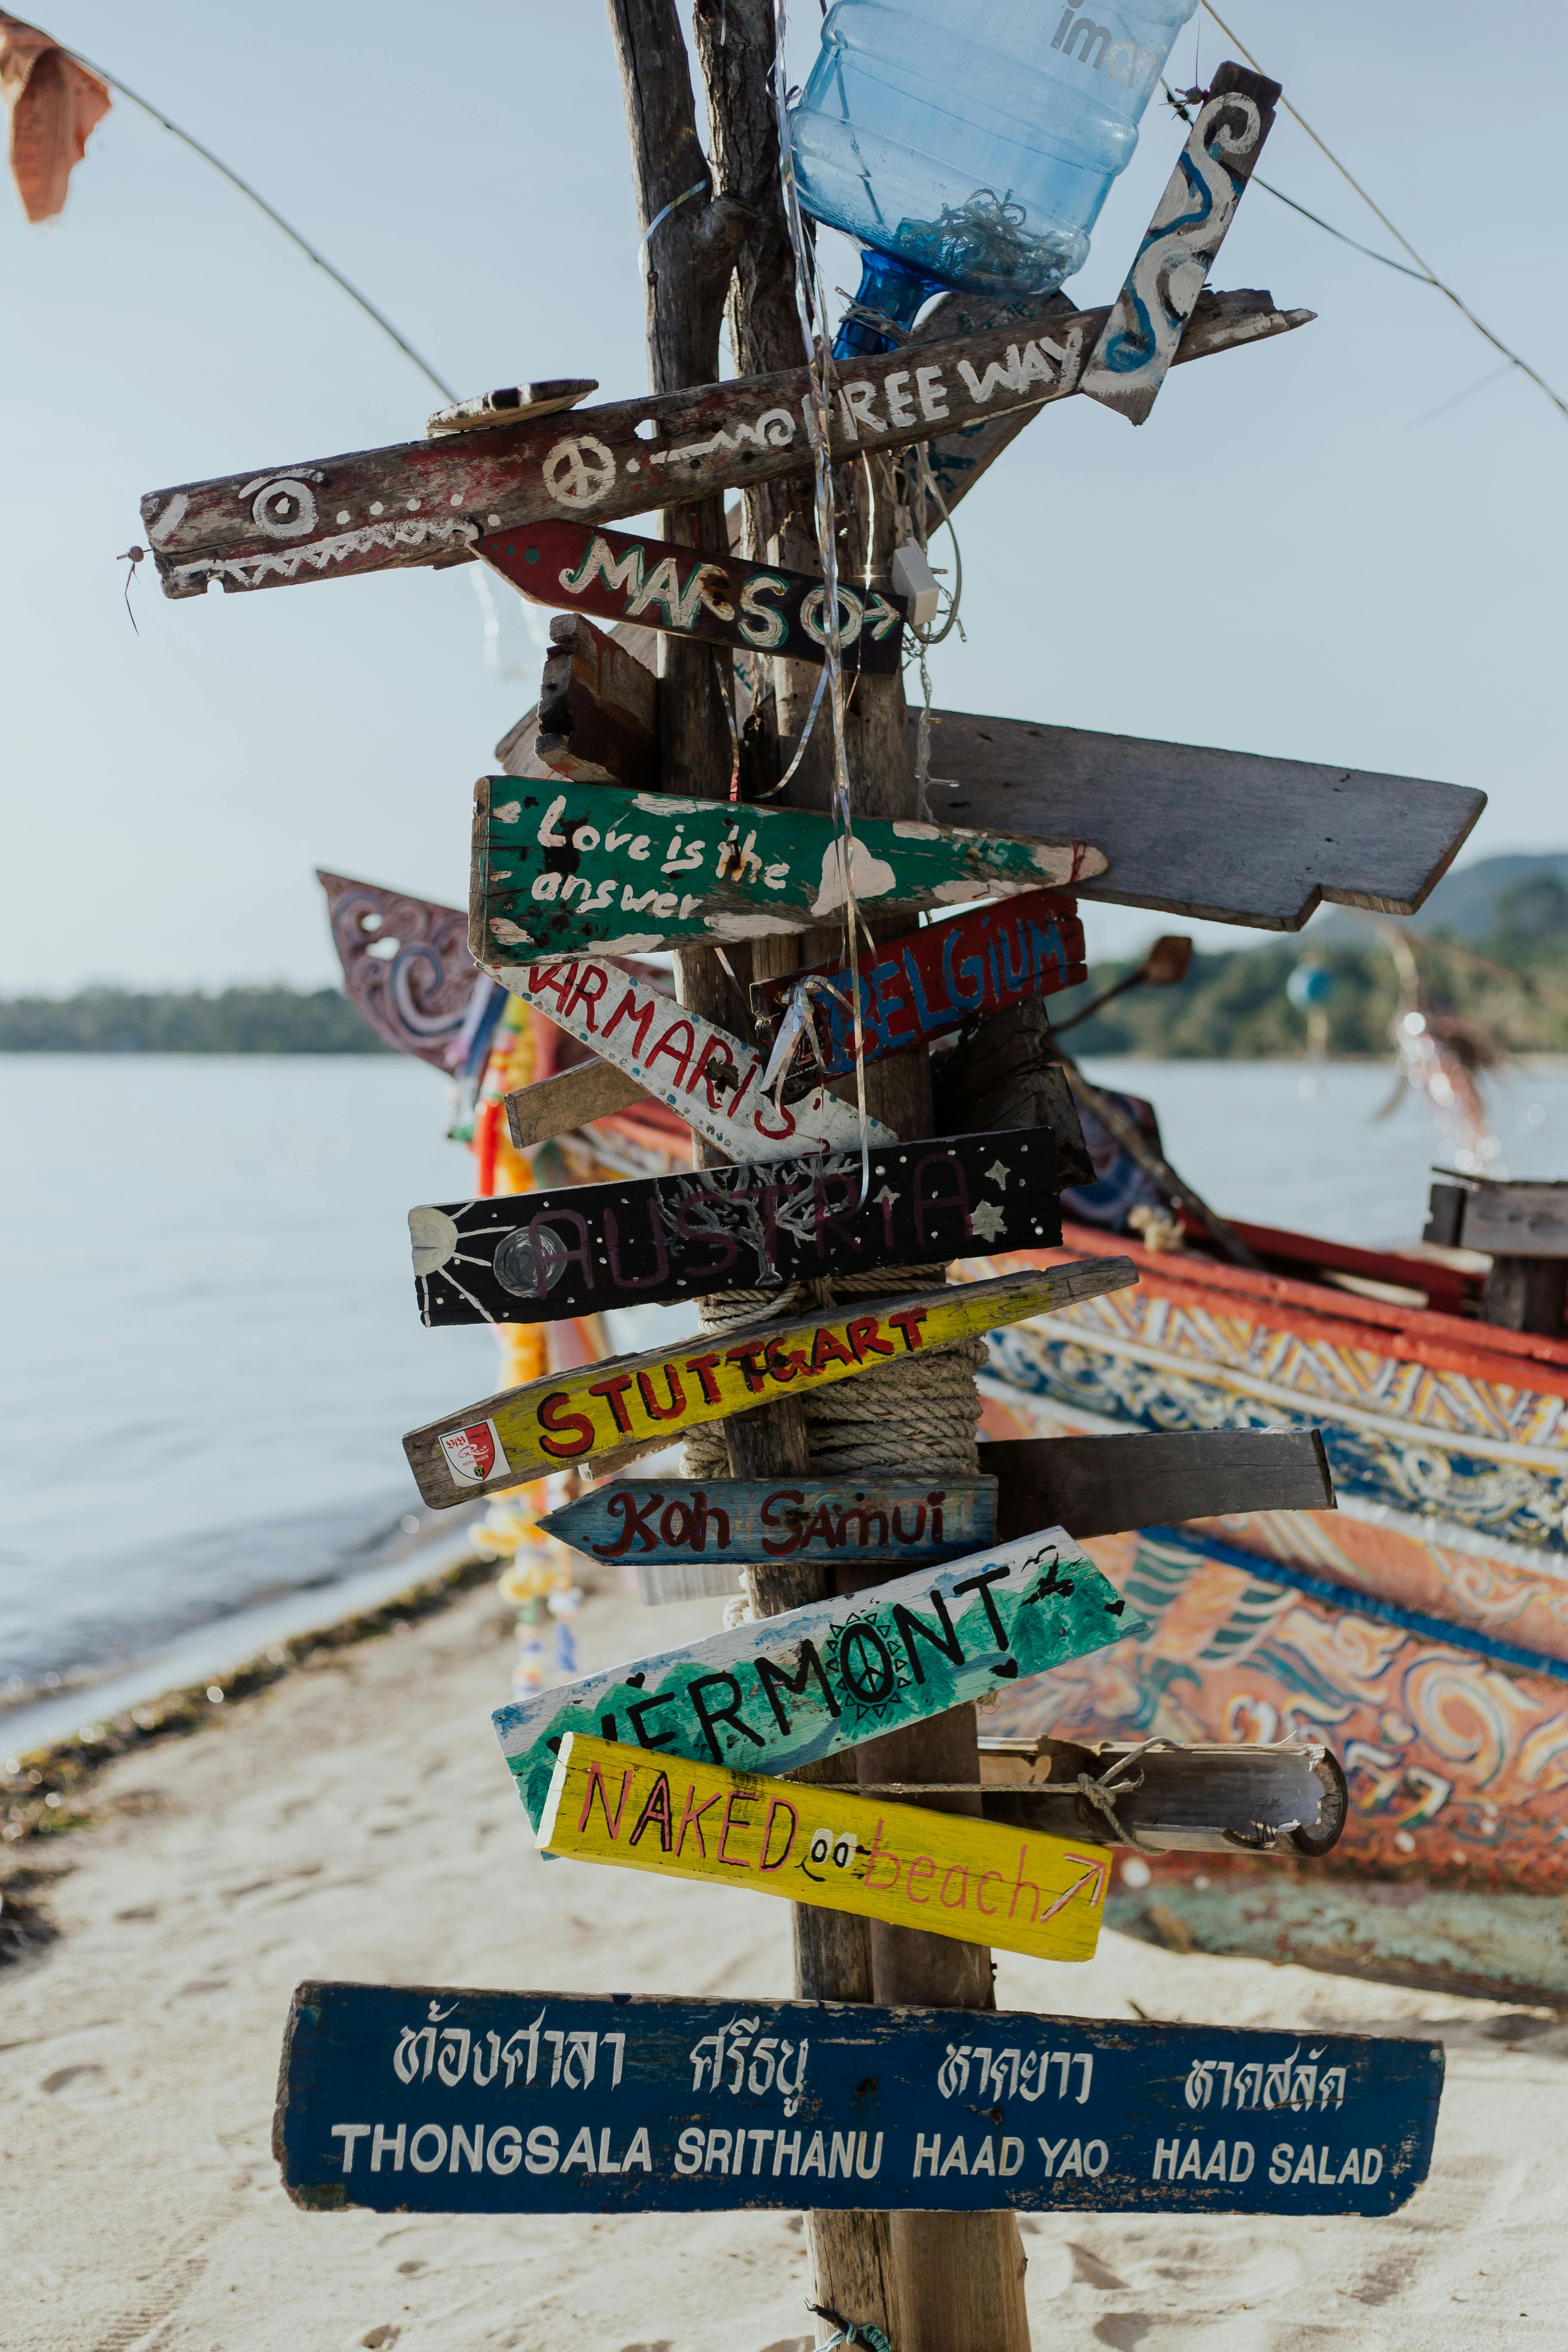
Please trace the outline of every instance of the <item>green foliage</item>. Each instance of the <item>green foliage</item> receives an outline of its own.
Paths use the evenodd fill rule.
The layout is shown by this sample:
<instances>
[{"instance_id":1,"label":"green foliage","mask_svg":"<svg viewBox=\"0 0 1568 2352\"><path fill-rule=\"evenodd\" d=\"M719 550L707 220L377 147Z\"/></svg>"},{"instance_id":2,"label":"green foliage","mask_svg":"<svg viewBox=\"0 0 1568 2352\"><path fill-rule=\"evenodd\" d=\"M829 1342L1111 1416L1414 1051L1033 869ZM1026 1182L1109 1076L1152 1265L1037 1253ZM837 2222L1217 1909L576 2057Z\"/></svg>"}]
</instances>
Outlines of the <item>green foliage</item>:
<instances>
[{"instance_id":1,"label":"green foliage","mask_svg":"<svg viewBox=\"0 0 1568 2352\"><path fill-rule=\"evenodd\" d=\"M274 987L231 987L213 995L197 992L144 993L98 986L63 999L31 997L0 1001L0 1052L128 1052L232 1054L377 1054L387 1051L340 989L308 991Z\"/></svg>"}]
</instances>

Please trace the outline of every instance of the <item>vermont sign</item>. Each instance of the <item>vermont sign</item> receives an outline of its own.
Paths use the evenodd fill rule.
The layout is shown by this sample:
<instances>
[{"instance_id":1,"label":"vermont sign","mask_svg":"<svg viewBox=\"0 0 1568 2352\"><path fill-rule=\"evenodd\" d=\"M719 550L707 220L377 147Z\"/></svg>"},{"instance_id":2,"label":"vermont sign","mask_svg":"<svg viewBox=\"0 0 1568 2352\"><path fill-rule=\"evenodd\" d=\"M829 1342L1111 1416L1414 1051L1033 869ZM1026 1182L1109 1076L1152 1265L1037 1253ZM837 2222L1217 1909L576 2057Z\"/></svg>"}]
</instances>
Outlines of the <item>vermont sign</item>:
<instances>
[{"instance_id":1,"label":"vermont sign","mask_svg":"<svg viewBox=\"0 0 1568 2352\"><path fill-rule=\"evenodd\" d=\"M804 1318L766 1319L559 1373L498 1393L408 1433L403 1443L423 1498L441 1509L605 1454L625 1459L668 1444L687 1428L743 1412L788 1391L797 1395L918 1353L1127 1286L1138 1279L1127 1258L1100 1258L874 1302L875 1311L831 1308Z\"/></svg>"},{"instance_id":2,"label":"vermont sign","mask_svg":"<svg viewBox=\"0 0 1568 2352\"><path fill-rule=\"evenodd\" d=\"M1062 1961L1089 1960L1097 1947L1110 1869L1109 1853L1076 1841L994 1825L982 1820L647 1753L584 1734L563 1733L536 1836L541 1852L686 1881L740 1887L957 1940Z\"/></svg>"},{"instance_id":3,"label":"vermont sign","mask_svg":"<svg viewBox=\"0 0 1568 2352\"><path fill-rule=\"evenodd\" d=\"M858 993L865 1060L868 1062L929 1040L1034 994L1047 994L1077 986L1088 978L1082 928L1073 901L1041 890L949 917L858 957L853 971L845 962L825 963L754 986L752 1000L770 1036L802 981L821 982L808 992L826 1076L840 1076L855 1067L853 1003Z\"/></svg>"},{"instance_id":4,"label":"vermont sign","mask_svg":"<svg viewBox=\"0 0 1568 2352\"><path fill-rule=\"evenodd\" d=\"M736 1571L748 1563L784 1559L852 1565L889 1562L917 1566L962 1558L995 1536L997 1482L993 1478L903 1479L878 1473L863 1483L750 1479L640 1481L621 1478L602 1484L537 1521L540 1528L593 1559L662 1567L703 1563L715 1570L731 1569L729 1589L734 1590Z\"/></svg>"},{"instance_id":5,"label":"vermont sign","mask_svg":"<svg viewBox=\"0 0 1568 2352\"><path fill-rule=\"evenodd\" d=\"M814 813L635 793L612 785L506 777L483 778L476 787L469 940L476 960L493 966L499 954L644 951L683 942L731 941L799 931L842 919L850 885L861 907L959 905L978 896L1033 892L1043 884L1068 886L1106 872L1104 856L1085 842L981 833L892 819L858 820L849 856L831 818Z\"/></svg>"},{"instance_id":6,"label":"vermont sign","mask_svg":"<svg viewBox=\"0 0 1568 2352\"><path fill-rule=\"evenodd\" d=\"M821 664L826 656L826 592L820 578L569 521L542 520L524 529L489 534L475 544L479 555L530 599L545 604L706 640L740 650ZM840 584L838 603L841 653L845 667L890 675L900 666L906 609L903 600Z\"/></svg>"},{"instance_id":7,"label":"vermont sign","mask_svg":"<svg viewBox=\"0 0 1568 2352\"><path fill-rule=\"evenodd\" d=\"M846 1597L816 1602L504 1706L491 1718L531 1822L540 1825L564 1733L575 1731L638 1749L770 1774L784 1773L994 1693L997 1688L1148 1630L1064 1530L1055 1529Z\"/></svg>"},{"instance_id":8,"label":"vermont sign","mask_svg":"<svg viewBox=\"0 0 1568 2352\"><path fill-rule=\"evenodd\" d=\"M546 520L601 524L812 468L809 376L805 367L376 449L262 467L151 492L141 501L144 530L168 595L201 595L213 581L241 591L465 557L488 537ZM1102 307L1028 327L1013 322L969 337L857 362L854 373L837 372L831 392L831 452L837 460L960 434L969 425L1070 396L1110 314ZM1293 329L1310 314L1281 314L1262 293L1251 304L1194 316L1178 356L1194 358Z\"/></svg>"},{"instance_id":9,"label":"vermont sign","mask_svg":"<svg viewBox=\"0 0 1568 2352\"><path fill-rule=\"evenodd\" d=\"M739 1161L754 1162L784 1159L810 1148L859 1149L862 1129L855 1108L817 1087L787 1105L777 1104L761 1092L763 1057L722 1029L616 965L589 957L490 967L498 982L609 1061ZM892 1129L868 1118L865 1132L871 1150L897 1144Z\"/></svg>"},{"instance_id":10,"label":"vermont sign","mask_svg":"<svg viewBox=\"0 0 1568 2352\"><path fill-rule=\"evenodd\" d=\"M966 1253L1055 1246L1060 1240L1053 1140L1048 1131L1019 1130L879 1148L870 1155L870 1190L863 1200L860 1153L826 1152L742 1167L731 1166L415 1208L408 1213L416 1290L425 1324L544 1321L650 1301L770 1287L820 1276L949 1261Z\"/></svg>"},{"instance_id":11,"label":"vermont sign","mask_svg":"<svg viewBox=\"0 0 1568 2352\"><path fill-rule=\"evenodd\" d=\"M1442 2045L1422 2040L927 2009L310 1982L296 1989L286 2030L272 2143L286 2189L295 2204L315 2211L595 2213L767 2209L984 2210L1388 2215L1405 2205L1429 2168L1445 2066Z\"/></svg>"}]
</instances>

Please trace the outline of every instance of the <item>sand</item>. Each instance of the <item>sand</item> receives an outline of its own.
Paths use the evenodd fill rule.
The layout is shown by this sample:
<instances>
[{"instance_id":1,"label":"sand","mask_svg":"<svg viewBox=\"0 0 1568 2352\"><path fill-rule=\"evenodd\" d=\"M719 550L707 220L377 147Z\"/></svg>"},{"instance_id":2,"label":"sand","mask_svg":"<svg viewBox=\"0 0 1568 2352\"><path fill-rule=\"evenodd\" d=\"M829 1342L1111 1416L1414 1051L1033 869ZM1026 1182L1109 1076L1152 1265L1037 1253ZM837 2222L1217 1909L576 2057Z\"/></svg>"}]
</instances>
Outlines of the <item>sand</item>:
<instances>
[{"instance_id":1,"label":"sand","mask_svg":"<svg viewBox=\"0 0 1568 2352\"><path fill-rule=\"evenodd\" d=\"M537 1859L487 1720L508 1686L510 1643L488 1590L401 1634L332 1654L238 1707L213 1731L121 1759L95 1786L96 1825L50 1843L58 1942L0 1977L0 2344L9 2352L788 2352L812 2342L803 2225L786 2214L596 2220L306 2215L279 2188L268 2140L280 2033L291 1989L303 1977L762 1998L791 1992L788 1907L774 1899ZM1568 2343L1568 2031L1544 2016L1261 1965L1160 1952L1108 1933L1087 1968L999 1958L1004 2007L1279 2026L1438 2034L1449 2070L1433 2177L1402 2212L1386 2221L1064 2215L1024 2219L1035 2352L1466 2352ZM616 1590L594 1594L579 1621L585 1669L714 1629L715 1602L648 1612Z\"/></svg>"}]
</instances>

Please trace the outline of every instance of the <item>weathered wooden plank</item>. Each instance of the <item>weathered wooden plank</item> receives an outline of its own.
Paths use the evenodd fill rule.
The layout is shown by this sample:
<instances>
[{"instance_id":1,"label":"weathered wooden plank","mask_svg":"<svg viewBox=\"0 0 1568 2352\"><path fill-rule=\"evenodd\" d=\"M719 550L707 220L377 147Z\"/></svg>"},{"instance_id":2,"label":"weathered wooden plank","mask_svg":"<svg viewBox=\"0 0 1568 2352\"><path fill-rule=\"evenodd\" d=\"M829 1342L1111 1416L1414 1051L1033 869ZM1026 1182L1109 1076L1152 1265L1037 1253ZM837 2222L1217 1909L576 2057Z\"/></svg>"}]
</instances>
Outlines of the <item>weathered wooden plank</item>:
<instances>
[{"instance_id":1,"label":"weathered wooden plank","mask_svg":"<svg viewBox=\"0 0 1568 2352\"><path fill-rule=\"evenodd\" d=\"M559 773L581 781L623 782L635 789L657 789L660 772L658 720L657 637L652 631L618 625L608 633L598 631L584 615L559 613L552 622L539 702L504 735L495 748L496 760L507 775L542 777Z\"/></svg>"},{"instance_id":2,"label":"weathered wooden plank","mask_svg":"<svg viewBox=\"0 0 1568 2352\"><path fill-rule=\"evenodd\" d=\"M1040 996L1027 996L990 1017L975 1032L963 1034L952 1047L931 1054L934 1124L942 1132L965 1132L973 1129L1045 1128L1054 1136L1058 1185L1065 1189L1096 1181L1066 1069L1053 1055L1046 1005Z\"/></svg>"},{"instance_id":3,"label":"weathered wooden plank","mask_svg":"<svg viewBox=\"0 0 1568 2352\"><path fill-rule=\"evenodd\" d=\"M821 664L826 657L826 593L820 577L722 557L576 522L543 519L519 529L489 534L477 542L477 554L531 601L707 641L737 650ZM846 669L890 674L900 665L906 603L875 589L866 592L840 583L841 654Z\"/></svg>"},{"instance_id":4,"label":"weathered wooden plank","mask_svg":"<svg viewBox=\"0 0 1568 2352\"><path fill-rule=\"evenodd\" d=\"M1239 1512L1282 1509L1331 1510L1336 1504L1321 1434L1315 1430L1222 1430L1218 1429L997 1441L983 1446L982 1466L999 1481L998 1528L1005 1540L1042 1525L1067 1524L1084 1538Z\"/></svg>"},{"instance_id":5,"label":"weathered wooden plank","mask_svg":"<svg viewBox=\"0 0 1568 2352\"><path fill-rule=\"evenodd\" d=\"M1080 897L1279 930L1299 930L1322 900L1394 914L1416 911L1458 853L1486 804L1486 794L1471 788L1309 762L1113 736L1068 728L945 711L934 713L932 769L961 780L959 789L938 799L938 814L982 826L1092 839L1110 860L1106 875L1075 886Z\"/></svg>"},{"instance_id":6,"label":"weathered wooden plank","mask_svg":"<svg viewBox=\"0 0 1568 2352\"><path fill-rule=\"evenodd\" d=\"M872 1153L869 1188L864 1199L859 1152L814 1153L759 1166L728 1166L415 1208L409 1213L416 1295L425 1324L541 1322L623 1307L887 1268L948 1262L966 1253L1052 1246L1060 1241L1052 1139L1016 1131L900 1145Z\"/></svg>"},{"instance_id":7,"label":"weathered wooden plank","mask_svg":"<svg viewBox=\"0 0 1568 2352\"><path fill-rule=\"evenodd\" d=\"M503 1097L510 1134L515 1149L525 1150L651 1097L646 1088L613 1064L595 1059L517 1090Z\"/></svg>"},{"instance_id":8,"label":"weathered wooden plank","mask_svg":"<svg viewBox=\"0 0 1568 2352\"><path fill-rule=\"evenodd\" d=\"M489 967L496 980L623 1071L738 1161L777 1160L815 1145L828 1149L858 1148L861 1131L857 1111L819 1087L786 1104L777 1105L761 1092L763 1058L724 1030L617 967L589 957ZM881 1121L868 1119L867 1137L870 1150L889 1146L898 1139Z\"/></svg>"},{"instance_id":9,"label":"weathered wooden plank","mask_svg":"<svg viewBox=\"0 0 1568 2352\"><path fill-rule=\"evenodd\" d=\"M289 2196L307 2210L608 2213L853 2207L951 2211L990 2209L1385 2215L1400 2209L1428 2173L1443 2078L1442 2045L1412 2038L1289 2032L973 2011L309 1982L295 1990L285 2035L272 2144Z\"/></svg>"},{"instance_id":10,"label":"weathered wooden plank","mask_svg":"<svg viewBox=\"0 0 1568 2352\"><path fill-rule=\"evenodd\" d=\"M437 411L427 420L426 432L428 437L486 429L572 408L600 387L596 379L557 379L498 389Z\"/></svg>"},{"instance_id":11,"label":"weathered wooden plank","mask_svg":"<svg viewBox=\"0 0 1568 2352\"><path fill-rule=\"evenodd\" d=\"M1344 1772L1326 1746L1300 1744L1081 1744L1048 1739L989 1739L982 1733L980 1746L985 1818L1146 1852L1284 1852L1319 1860L1336 1846L1350 1815ZM1079 1785L1081 1778L1103 1784L1098 1801Z\"/></svg>"},{"instance_id":12,"label":"weathered wooden plank","mask_svg":"<svg viewBox=\"0 0 1568 2352\"><path fill-rule=\"evenodd\" d=\"M667 1444L685 1428L747 1411L786 1389L799 1394L921 1350L945 1345L1135 1283L1137 1271L1126 1258L1104 1258L875 1302L876 1313L826 1309L807 1318L759 1320L723 1333L726 1347L707 1348L691 1339L505 1390L408 1433L403 1442L423 1497L439 1509L599 1454Z\"/></svg>"},{"instance_id":13,"label":"weathered wooden plank","mask_svg":"<svg viewBox=\"0 0 1568 2352\"><path fill-rule=\"evenodd\" d=\"M1139 425L1146 421L1273 122L1280 85L1230 61L1219 68L1136 257L1087 364L1080 389Z\"/></svg>"},{"instance_id":14,"label":"weathered wooden plank","mask_svg":"<svg viewBox=\"0 0 1568 2352\"><path fill-rule=\"evenodd\" d=\"M842 1076L855 1067L854 1003L858 996L865 1059L868 1062L935 1038L968 1022L981 1023L1026 996L1054 993L1080 984L1088 976L1082 929L1073 899L1040 890L944 919L858 956L853 971L842 959L755 984L752 992L762 1040L769 1042L800 983L823 982L809 993L826 1076Z\"/></svg>"},{"instance_id":15,"label":"weathered wooden plank","mask_svg":"<svg viewBox=\"0 0 1568 2352\"><path fill-rule=\"evenodd\" d=\"M945 1566L925 1567L880 1586L728 1628L704 1640L514 1701L495 1711L492 1721L531 1822L541 1822L563 1734L574 1731L676 1759L724 1765L739 1772L785 1773L994 1693L1000 1684L1040 1673L1148 1629L1062 1528L1006 1546L977 1550ZM783 1556L773 1540L758 1557Z\"/></svg>"},{"instance_id":16,"label":"weathered wooden plank","mask_svg":"<svg viewBox=\"0 0 1568 2352\"><path fill-rule=\"evenodd\" d=\"M1480 1183L1464 1195L1460 1246L1495 1255L1543 1259L1568 1258L1568 1183L1519 1181Z\"/></svg>"},{"instance_id":17,"label":"weathered wooden plank","mask_svg":"<svg viewBox=\"0 0 1568 2352\"><path fill-rule=\"evenodd\" d=\"M148 493L141 504L144 526L167 595L202 594L214 578L232 591L444 561L470 552L483 536L544 519L602 522L811 469L807 372L800 368L473 432L244 472ZM836 383L831 446L836 458L895 449L1019 407L1031 409L1070 395L1108 315L1104 309L1069 312L1031 337L1016 327L863 361ZM1247 322L1227 317L1216 343L1199 333L1202 305L1180 356L1194 358L1248 338L1286 331L1311 315L1258 309Z\"/></svg>"},{"instance_id":18,"label":"weathered wooden plank","mask_svg":"<svg viewBox=\"0 0 1568 2352\"><path fill-rule=\"evenodd\" d=\"M492 965L503 954L637 953L667 947L798 933L839 919L847 899L846 864L858 904L876 910L962 903L987 894L1037 893L1042 884L1068 887L1105 870L1105 858L1086 841L1053 842L875 818L858 820L849 860L831 818L816 813L635 793L598 782L535 782L484 778L475 787L469 944L477 959Z\"/></svg>"},{"instance_id":19,"label":"weathered wooden plank","mask_svg":"<svg viewBox=\"0 0 1568 2352\"><path fill-rule=\"evenodd\" d=\"M1062 1961L1089 1960L1095 1952L1110 1870L1104 1849L998 1826L963 1813L943 1812L690 1760L654 1756L578 1731L563 1734L536 1836L542 1853L652 1874L662 1879L749 1889L918 1931Z\"/></svg>"},{"instance_id":20,"label":"weathered wooden plank","mask_svg":"<svg viewBox=\"0 0 1568 2352\"><path fill-rule=\"evenodd\" d=\"M913 1478L874 1473L867 1482L822 1483L805 1478L613 1480L598 1486L538 1521L542 1529L596 1560L628 1560L637 1568L708 1565L718 1590L733 1592L740 1567L763 1559L858 1566L897 1561L911 1567L959 1559L995 1538L996 1482L992 1478Z\"/></svg>"}]
</instances>

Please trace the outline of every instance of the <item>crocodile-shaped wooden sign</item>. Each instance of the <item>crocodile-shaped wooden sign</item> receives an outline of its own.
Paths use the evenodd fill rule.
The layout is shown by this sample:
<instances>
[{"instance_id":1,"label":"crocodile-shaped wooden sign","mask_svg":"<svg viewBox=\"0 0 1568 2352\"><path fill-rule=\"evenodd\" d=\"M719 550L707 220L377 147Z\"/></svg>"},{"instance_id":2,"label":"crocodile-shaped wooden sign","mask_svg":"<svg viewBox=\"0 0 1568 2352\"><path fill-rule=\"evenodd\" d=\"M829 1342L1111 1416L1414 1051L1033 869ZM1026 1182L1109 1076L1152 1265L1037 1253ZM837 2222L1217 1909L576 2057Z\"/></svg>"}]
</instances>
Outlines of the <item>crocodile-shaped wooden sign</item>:
<instances>
[{"instance_id":1,"label":"crocodile-shaped wooden sign","mask_svg":"<svg viewBox=\"0 0 1568 2352\"><path fill-rule=\"evenodd\" d=\"M470 908L469 950L486 966L523 954L630 953L685 943L724 942L798 932L840 919L850 890L863 908L928 908L1072 885L1107 871L1104 855L1085 841L977 832L895 819L858 819L849 854L831 819L819 814L632 792L611 784L507 777L483 778L476 787Z\"/></svg>"}]
</instances>

